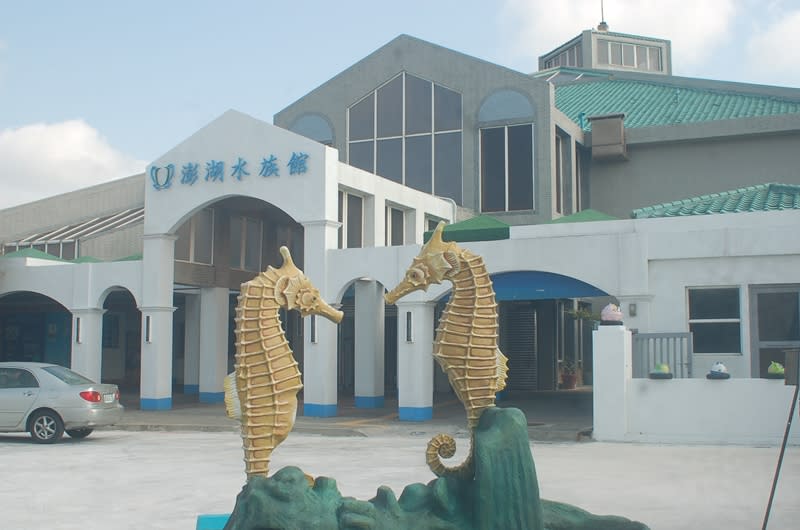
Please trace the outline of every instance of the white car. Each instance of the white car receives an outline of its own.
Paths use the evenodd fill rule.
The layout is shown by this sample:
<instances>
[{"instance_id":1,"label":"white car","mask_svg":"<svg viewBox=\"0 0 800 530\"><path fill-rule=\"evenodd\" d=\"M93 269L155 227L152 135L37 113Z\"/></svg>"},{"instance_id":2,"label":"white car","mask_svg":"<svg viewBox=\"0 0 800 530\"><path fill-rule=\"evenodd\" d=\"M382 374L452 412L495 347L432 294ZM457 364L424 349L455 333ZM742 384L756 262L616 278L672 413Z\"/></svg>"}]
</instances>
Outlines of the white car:
<instances>
[{"instance_id":1,"label":"white car","mask_svg":"<svg viewBox=\"0 0 800 530\"><path fill-rule=\"evenodd\" d=\"M98 384L79 374L60 365L31 362L0 362L0 432L28 432L37 443L53 443L59 440L65 432L74 439L85 438L97 427L112 425L121 419L124 408L120 403L118 386L111 384Z\"/></svg>"}]
</instances>

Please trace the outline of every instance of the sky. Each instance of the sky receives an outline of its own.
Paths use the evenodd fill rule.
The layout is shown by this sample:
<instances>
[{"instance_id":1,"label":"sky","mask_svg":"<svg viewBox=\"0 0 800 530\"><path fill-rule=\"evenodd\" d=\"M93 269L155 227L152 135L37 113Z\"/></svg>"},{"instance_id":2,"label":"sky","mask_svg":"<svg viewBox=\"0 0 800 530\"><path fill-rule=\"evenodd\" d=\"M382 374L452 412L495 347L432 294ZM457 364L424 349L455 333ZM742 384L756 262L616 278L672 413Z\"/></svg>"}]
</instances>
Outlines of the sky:
<instances>
[{"instance_id":1,"label":"sky","mask_svg":"<svg viewBox=\"0 0 800 530\"><path fill-rule=\"evenodd\" d=\"M274 114L402 33L526 73L535 72L538 57L601 21L601 0L410 0L387 2L379 0L307 0L281 1L141 0L122 2L91 0L0 0L0 182L3 186L0 203L3 208L143 172L146 165L231 108L271 123ZM674 75L799 88L800 0L603 0L603 14L612 31L671 39Z\"/></svg>"}]
</instances>

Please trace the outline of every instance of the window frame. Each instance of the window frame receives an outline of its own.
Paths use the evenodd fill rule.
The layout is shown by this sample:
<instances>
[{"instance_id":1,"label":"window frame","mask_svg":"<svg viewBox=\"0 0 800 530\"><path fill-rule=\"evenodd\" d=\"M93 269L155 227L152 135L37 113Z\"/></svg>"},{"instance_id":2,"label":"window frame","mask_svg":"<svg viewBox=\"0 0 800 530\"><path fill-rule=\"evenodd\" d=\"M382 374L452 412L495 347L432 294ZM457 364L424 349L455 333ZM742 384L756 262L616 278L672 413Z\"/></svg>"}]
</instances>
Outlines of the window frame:
<instances>
[{"instance_id":1,"label":"window frame","mask_svg":"<svg viewBox=\"0 0 800 530\"><path fill-rule=\"evenodd\" d=\"M338 189L339 213L338 211L340 225L338 231L338 249L357 248L364 248L365 226L364 222L365 218L365 213L366 198L359 194L343 189ZM349 225L348 216L348 206L350 197L356 198L361 201L361 213L360 244L357 246L352 246L348 244L348 229Z\"/></svg>"},{"instance_id":2,"label":"window frame","mask_svg":"<svg viewBox=\"0 0 800 530\"><path fill-rule=\"evenodd\" d=\"M407 142L413 138L424 138L429 145L430 151L429 163L430 179L430 191L420 190L435 196L437 178L436 169L436 137L440 135L460 133L460 145L459 154L461 165L458 190L462 193L456 202L460 204L463 200L463 189L464 173L463 169L464 137L463 93L444 85L406 71L401 71L349 106L346 111L346 159L349 164L405 186L412 187L408 185ZM407 75L429 83L430 109L430 130L419 132L408 132L407 114ZM402 125L400 134L383 136L379 135L379 93L388 85L394 82L401 77L401 107ZM437 114L436 97L437 87L458 94L461 108L458 119L459 128L436 130ZM378 173L378 146L380 142L389 140L401 140L400 161L400 180ZM372 138L351 139L351 110L369 98L372 98ZM355 145L367 145L372 145L371 169L352 164L351 148Z\"/></svg>"},{"instance_id":3,"label":"window frame","mask_svg":"<svg viewBox=\"0 0 800 530\"><path fill-rule=\"evenodd\" d=\"M390 204L387 204L385 210L385 246L401 246L405 245L406 235L405 236L406 222L406 210ZM400 212L402 225L400 231L401 241L398 243L395 242L393 236L394 234L393 229L395 228L393 216L394 212Z\"/></svg>"},{"instance_id":4,"label":"window frame","mask_svg":"<svg viewBox=\"0 0 800 530\"><path fill-rule=\"evenodd\" d=\"M658 45L654 45L641 42L622 40L613 40L606 38L598 38L596 41L595 54L595 63L599 66L608 66L616 68L646 72L664 72L663 64L664 46ZM625 55L626 47L632 47L632 65L626 64ZM614 61L615 58L612 52L612 45L619 45L619 62ZM640 55L643 51L643 62ZM605 51L600 51L602 46ZM654 57L651 52L656 52ZM642 68L639 64L643 64Z\"/></svg>"},{"instance_id":5,"label":"window frame","mask_svg":"<svg viewBox=\"0 0 800 530\"><path fill-rule=\"evenodd\" d=\"M478 209L481 213L502 212L513 212L536 211L536 128L534 122L522 122L520 123L506 123L504 124L479 127L478 132L478 138L479 162L478 166L479 176L479 204ZM509 127L529 126L531 133L531 209L509 210L509 186L510 182L509 161ZM483 161L484 157L483 146L483 131L491 129L504 129L503 139L504 143L504 206L502 210L484 210L484 168Z\"/></svg>"},{"instance_id":6,"label":"window frame","mask_svg":"<svg viewBox=\"0 0 800 530\"><path fill-rule=\"evenodd\" d=\"M240 220L239 235L239 256L236 263L228 263L231 269L250 272L260 272L262 265L264 230L263 222L260 218L244 215L234 214L230 216L231 221L235 218ZM248 251L248 241L247 237L248 221L257 223L257 238L254 240L258 248L257 256L258 262L255 269L247 268L246 258ZM232 240L234 234L230 234Z\"/></svg>"},{"instance_id":7,"label":"window frame","mask_svg":"<svg viewBox=\"0 0 800 530\"><path fill-rule=\"evenodd\" d=\"M710 286L690 286L686 288L686 309L687 331L692 331L692 326L708 324L738 324L738 351L730 352L713 352L701 351L696 347L694 333L692 338L693 344L693 353L696 355L744 355L743 332L742 326L743 320L742 316L743 306L743 290L741 286L737 285L723 285L719 286L714 285ZM693 292L709 291L712 290L725 290L736 291L738 307L738 318L723 317L709 318L692 318L690 310L691 308L691 296Z\"/></svg>"},{"instance_id":8,"label":"window frame","mask_svg":"<svg viewBox=\"0 0 800 530\"><path fill-rule=\"evenodd\" d=\"M214 266L215 237L214 236L216 228L216 211L212 208L205 208L197 211L187 222L189 225L189 253L188 260L177 258L173 258L179 262ZM211 216L210 253L210 262L197 261L195 258L196 240L196 235L198 219L198 214L203 211L209 211Z\"/></svg>"}]
</instances>

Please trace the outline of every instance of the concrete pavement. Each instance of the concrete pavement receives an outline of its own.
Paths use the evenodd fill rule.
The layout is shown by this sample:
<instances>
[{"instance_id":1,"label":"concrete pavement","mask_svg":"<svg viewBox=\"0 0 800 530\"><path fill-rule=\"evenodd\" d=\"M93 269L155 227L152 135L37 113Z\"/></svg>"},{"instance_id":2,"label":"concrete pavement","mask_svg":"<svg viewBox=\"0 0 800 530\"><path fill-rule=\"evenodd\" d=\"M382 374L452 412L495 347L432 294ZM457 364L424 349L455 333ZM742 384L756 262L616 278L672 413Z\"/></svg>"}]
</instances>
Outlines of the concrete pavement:
<instances>
[{"instance_id":1,"label":"concrete pavement","mask_svg":"<svg viewBox=\"0 0 800 530\"><path fill-rule=\"evenodd\" d=\"M0 507L0 526L3 530L112 528L118 530L145 528L172 530L194 530L198 515L230 513L245 479L238 423L226 417L222 404L208 405L178 397L172 411L139 411L130 399L121 425L98 431L82 442L67 438L53 446L34 445L26 434L0 435ZM565 393L536 395L501 402L501 406L516 406L526 412L542 497L573 504L597 514L616 514L644 522L654 530L712 529L749 530L760 529L780 448L774 447L649 445L645 444L577 443L591 424L591 394ZM273 453L272 470L295 464L311 475L335 477L342 494L366 500L373 497L379 485L388 485L398 496L406 485L434 479L424 462L425 445L430 437L444 431L455 435L459 447L454 461L464 458L470 446L462 406L450 398L436 403L433 421L417 423L397 421L396 403L389 402L384 409L356 409L344 400L336 418L298 417L294 433ZM786 453L768 530L795 529L800 518L800 447L790 447Z\"/></svg>"},{"instance_id":2,"label":"concrete pavement","mask_svg":"<svg viewBox=\"0 0 800 530\"><path fill-rule=\"evenodd\" d=\"M355 407L352 398L340 398L337 417L328 418L297 416L294 433L334 436L361 436L437 432L467 435L465 408L451 395L444 395L435 400L433 419L425 422L408 422L398 420L396 400L387 399L384 407L369 409ZM589 440L592 422L592 407L591 392L585 389L575 391L529 394L501 400L499 406L521 408L528 418L530 439L534 441L569 442ZM223 404L210 404L198 403L195 396L176 394L173 398L173 409L165 411L143 411L138 409L138 400L134 397L122 397L126 410L122 420L114 429L134 431L238 431L239 423L227 417ZM302 401L298 409L302 412Z\"/></svg>"},{"instance_id":3,"label":"concrete pavement","mask_svg":"<svg viewBox=\"0 0 800 530\"><path fill-rule=\"evenodd\" d=\"M0 527L4 530L27 530L36 528L133 530L137 529L194 530L198 514L230 513L245 481L241 440L237 432L143 431L103 430L80 442L68 438L52 446L35 445L25 434L0 435L0 508ZM595 513L622 515L646 523L653 530L754 530L760 528L778 453L777 448L692 446L592 443L531 443L542 497L574 504ZM328 436L294 433L273 453L272 470L295 464L313 476L334 477L342 494L366 500L374 496L379 485L387 485L399 496L406 485L434 479L424 462L425 446L430 436L413 431L402 434L358 436ZM788 449L768 530L794 530L800 517L800 447ZM459 438L459 461L468 449L468 438Z\"/></svg>"}]
</instances>

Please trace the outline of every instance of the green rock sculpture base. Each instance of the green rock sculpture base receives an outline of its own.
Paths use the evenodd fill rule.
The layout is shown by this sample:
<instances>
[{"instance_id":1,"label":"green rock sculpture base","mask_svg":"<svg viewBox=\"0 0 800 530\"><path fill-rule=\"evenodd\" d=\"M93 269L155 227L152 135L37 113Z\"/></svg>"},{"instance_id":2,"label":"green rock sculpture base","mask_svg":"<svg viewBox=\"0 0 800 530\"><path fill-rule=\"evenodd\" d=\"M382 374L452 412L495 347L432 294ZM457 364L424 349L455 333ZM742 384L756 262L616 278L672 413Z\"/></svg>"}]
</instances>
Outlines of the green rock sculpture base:
<instances>
[{"instance_id":1,"label":"green rock sculpture base","mask_svg":"<svg viewBox=\"0 0 800 530\"><path fill-rule=\"evenodd\" d=\"M540 499L535 467L529 445L526 418L520 410L512 408L489 408L481 416L474 438L474 479L438 478L425 485L420 483L408 485L398 499L390 488L381 486L373 499L366 501L341 496L334 479L319 476L311 487L304 473L298 467L285 467L269 478L254 477L244 486L224 530L379 530L546 530L647 530L648 526L621 517L593 515L574 506Z\"/></svg>"}]
</instances>

